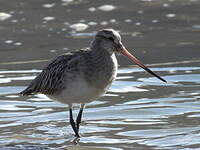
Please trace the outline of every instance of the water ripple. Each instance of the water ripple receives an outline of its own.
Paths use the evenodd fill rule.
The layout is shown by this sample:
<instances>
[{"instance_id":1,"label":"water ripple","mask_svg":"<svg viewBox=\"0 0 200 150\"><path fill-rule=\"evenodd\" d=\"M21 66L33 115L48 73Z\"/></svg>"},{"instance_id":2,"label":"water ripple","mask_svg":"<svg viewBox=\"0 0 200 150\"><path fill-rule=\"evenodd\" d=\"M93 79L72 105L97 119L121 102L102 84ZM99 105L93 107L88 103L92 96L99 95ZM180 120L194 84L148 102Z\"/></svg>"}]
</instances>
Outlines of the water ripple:
<instances>
[{"instance_id":1,"label":"water ripple","mask_svg":"<svg viewBox=\"0 0 200 150\"><path fill-rule=\"evenodd\" d=\"M177 147L194 145L199 143L199 134L200 129L198 125L200 122L200 105L199 101L200 95L199 85L200 71L200 67L162 67L163 68L156 67L151 69L161 75L168 81L167 85L163 83L146 73L141 69L133 67L125 68L120 68L117 79L113 84L108 93L103 97L98 100L88 104L84 112L83 122L81 128L81 133L83 136L78 143L95 145L104 143L112 149L117 149L122 146L113 146L134 143L138 145L144 145L148 147L167 148L177 148ZM16 94L22 90L41 70L0 70L0 118L1 138L0 143L9 144L14 143L27 143L31 144L36 143L52 145L55 144L62 148L66 143L70 143L73 137L73 133L68 122L68 114L66 105L53 101L41 94L28 97L22 97ZM78 113L77 105L75 105L74 114Z\"/></svg>"}]
</instances>

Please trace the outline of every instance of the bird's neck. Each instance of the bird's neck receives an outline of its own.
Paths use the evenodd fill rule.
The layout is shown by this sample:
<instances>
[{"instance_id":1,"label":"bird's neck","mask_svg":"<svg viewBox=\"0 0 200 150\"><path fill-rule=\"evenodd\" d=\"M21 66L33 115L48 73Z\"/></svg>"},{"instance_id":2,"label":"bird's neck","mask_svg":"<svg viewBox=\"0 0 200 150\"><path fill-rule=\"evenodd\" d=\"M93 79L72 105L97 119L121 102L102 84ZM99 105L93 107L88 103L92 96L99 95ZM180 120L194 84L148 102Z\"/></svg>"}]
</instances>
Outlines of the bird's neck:
<instances>
[{"instance_id":1,"label":"bird's neck","mask_svg":"<svg viewBox=\"0 0 200 150\"><path fill-rule=\"evenodd\" d=\"M103 41L99 40L95 40L91 43L91 47L89 48L91 48L91 52L92 56L96 57L96 59L101 58L105 59L112 56L112 55L115 53L110 51L101 45L104 45L100 43Z\"/></svg>"},{"instance_id":2,"label":"bird's neck","mask_svg":"<svg viewBox=\"0 0 200 150\"><path fill-rule=\"evenodd\" d=\"M117 66L117 62L114 53L110 54L107 50L102 47L101 47L98 45L93 45L91 48L90 54L90 59L89 61L91 68L87 70L87 74L89 74L88 78L87 79L90 83L92 85L98 88L104 88L111 83L114 79L116 75Z\"/></svg>"}]
</instances>

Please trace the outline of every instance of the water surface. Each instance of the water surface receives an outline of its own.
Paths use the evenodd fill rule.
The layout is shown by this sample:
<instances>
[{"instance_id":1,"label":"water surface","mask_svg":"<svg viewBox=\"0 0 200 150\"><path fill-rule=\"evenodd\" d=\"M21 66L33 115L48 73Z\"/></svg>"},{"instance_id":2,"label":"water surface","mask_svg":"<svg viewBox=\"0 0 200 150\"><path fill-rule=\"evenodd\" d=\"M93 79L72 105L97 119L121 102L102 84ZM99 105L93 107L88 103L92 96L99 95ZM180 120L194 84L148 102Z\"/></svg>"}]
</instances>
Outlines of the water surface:
<instances>
[{"instance_id":1,"label":"water surface","mask_svg":"<svg viewBox=\"0 0 200 150\"><path fill-rule=\"evenodd\" d=\"M83 146L92 146L113 149L123 149L136 148L149 149L154 148L163 149L170 149L192 147L198 147L200 142L199 133L200 129L199 124L200 109L199 96L199 88L200 68L197 63L190 62L178 67L171 65L159 64L161 65L151 68L162 76L169 82L166 84L147 74L141 69L134 67L120 68L117 80L113 84L108 93L103 97L98 100L88 104L84 112L83 121L81 128L81 132L82 138L78 141L78 145ZM66 105L55 102L40 94L29 97L20 97L15 94L22 90L35 76L41 70L5 70L0 72L0 82L1 86L0 91L0 106L1 127L0 141L1 145L38 145L45 146L49 148L66 148L73 145L74 136L68 121L68 110ZM78 113L78 105L75 105L74 113Z\"/></svg>"}]
</instances>

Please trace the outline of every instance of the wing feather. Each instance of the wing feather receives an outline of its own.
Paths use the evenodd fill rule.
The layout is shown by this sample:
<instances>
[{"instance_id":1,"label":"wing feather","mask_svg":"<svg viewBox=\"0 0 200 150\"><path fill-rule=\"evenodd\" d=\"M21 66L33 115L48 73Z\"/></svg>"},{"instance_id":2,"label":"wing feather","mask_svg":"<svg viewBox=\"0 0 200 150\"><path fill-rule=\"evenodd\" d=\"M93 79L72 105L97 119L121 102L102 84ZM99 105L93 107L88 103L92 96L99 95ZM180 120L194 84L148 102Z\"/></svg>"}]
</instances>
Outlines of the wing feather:
<instances>
[{"instance_id":1,"label":"wing feather","mask_svg":"<svg viewBox=\"0 0 200 150\"><path fill-rule=\"evenodd\" d=\"M73 71L73 69L77 69L78 68L77 65L78 65L80 60L79 57L81 57L80 53L83 53L83 51L80 51L76 53L68 53L64 55L59 56L48 64L42 71L30 84L26 89L21 92L20 93L20 94L25 95L29 95L37 93L39 93L51 95L63 88L64 88L62 83L64 78L65 78L66 72L67 71Z\"/></svg>"}]
</instances>

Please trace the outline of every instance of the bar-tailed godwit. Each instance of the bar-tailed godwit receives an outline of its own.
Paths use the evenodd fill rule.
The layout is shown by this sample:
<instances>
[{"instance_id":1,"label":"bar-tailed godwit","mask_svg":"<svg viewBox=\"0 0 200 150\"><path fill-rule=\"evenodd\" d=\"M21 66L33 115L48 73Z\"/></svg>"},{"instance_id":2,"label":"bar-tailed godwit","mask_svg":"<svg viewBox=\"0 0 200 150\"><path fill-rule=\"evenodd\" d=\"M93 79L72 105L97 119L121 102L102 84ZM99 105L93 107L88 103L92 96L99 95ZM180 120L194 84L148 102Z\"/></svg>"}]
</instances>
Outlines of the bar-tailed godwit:
<instances>
[{"instance_id":1,"label":"bar-tailed godwit","mask_svg":"<svg viewBox=\"0 0 200 150\"><path fill-rule=\"evenodd\" d=\"M120 53L129 58L129 59L148 72L158 78L164 82L167 82L165 80L153 72L140 62L137 58L130 54L126 48L122 45L121 37L118 32L112 29L103 29L98 32L91 43L90 48L84 50L80 50L64 54L52 60L42 71L30 84L25 90L19 94L25 95L29 95L33 94L40 93L44 94L50 98L69 105L69 109L70 123L75 134L75 136L79 137L79 126L81 122L82 114L85 103L95 100L105 93L110 86L113 81L116 77L118 66L117 60L114 53ZM72 112L72 107L73 103L80 103L81 105L77 118L75 123Z\"/></svg>"}]
</instances>

